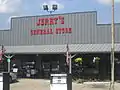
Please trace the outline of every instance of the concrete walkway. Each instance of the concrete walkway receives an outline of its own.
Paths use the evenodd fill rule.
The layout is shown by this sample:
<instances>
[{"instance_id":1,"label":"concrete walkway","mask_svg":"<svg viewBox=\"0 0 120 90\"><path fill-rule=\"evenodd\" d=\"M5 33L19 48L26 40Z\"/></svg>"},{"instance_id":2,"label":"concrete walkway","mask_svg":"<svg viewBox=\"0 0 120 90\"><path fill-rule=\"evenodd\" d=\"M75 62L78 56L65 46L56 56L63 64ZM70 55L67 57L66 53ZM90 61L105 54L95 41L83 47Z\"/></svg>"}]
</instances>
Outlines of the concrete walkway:
<instances>
[{"instance_id":1,"label":"concrete walkway","mask_svg":"<svg viewBox=\"0 0 120 90\"><path fill-rule=\"evenodd\" d=\"M20 79L19 82L13 83L10 85L10 90L50 90L50 81L49 80L39 79ZM71 90L109 90L109 84L110 86L109 82L86 82L82 84L73 83L72 85L73 89ZM120 90L120 83L115 83L115 90Z\"/></svg>"}]
</instances>

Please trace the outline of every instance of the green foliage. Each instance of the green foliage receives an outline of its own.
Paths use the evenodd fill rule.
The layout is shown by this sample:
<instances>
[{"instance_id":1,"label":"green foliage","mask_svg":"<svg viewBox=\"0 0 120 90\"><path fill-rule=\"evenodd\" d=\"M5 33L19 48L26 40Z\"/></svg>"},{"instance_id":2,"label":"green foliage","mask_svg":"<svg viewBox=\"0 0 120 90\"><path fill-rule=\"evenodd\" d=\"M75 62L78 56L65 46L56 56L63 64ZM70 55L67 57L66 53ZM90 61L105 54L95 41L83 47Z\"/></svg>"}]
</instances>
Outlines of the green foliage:
<instances>
[{"instance_id":1,"label":"green foliage","mask_svg":"<svg viewBox=\"0 0 120 90\"><path fill-rule=\"evenodd\" d=\"M82 64L83 59L81 58L76 58L74 61L78 63Z\"/></svg>"}]
</instances>

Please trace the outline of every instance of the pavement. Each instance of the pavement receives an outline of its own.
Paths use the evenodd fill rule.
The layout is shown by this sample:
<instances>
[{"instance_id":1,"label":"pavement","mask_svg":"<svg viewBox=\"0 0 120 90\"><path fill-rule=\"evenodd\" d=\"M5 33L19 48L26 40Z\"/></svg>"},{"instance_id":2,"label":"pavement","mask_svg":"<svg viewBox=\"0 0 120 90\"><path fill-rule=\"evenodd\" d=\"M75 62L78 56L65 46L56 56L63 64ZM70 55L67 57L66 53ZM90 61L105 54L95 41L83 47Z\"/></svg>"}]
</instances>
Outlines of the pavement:
<instances>
[{"instance_id":1,"label":"pavement","mask_svg":"<svg viewBox=\"0 0 120 90\"><path fill-rule=\"evenodd\" d=\"M17 82L10 84L10 90L50 90L50 81L49 80L39 79L19 79L18 82ZM83 84L79 84L75 83L72 84L72 90L109 90L110 83L108 82L84 82ZM120 83L115 83L115 90L120 90Z\"/></svg>"}]
</instances>

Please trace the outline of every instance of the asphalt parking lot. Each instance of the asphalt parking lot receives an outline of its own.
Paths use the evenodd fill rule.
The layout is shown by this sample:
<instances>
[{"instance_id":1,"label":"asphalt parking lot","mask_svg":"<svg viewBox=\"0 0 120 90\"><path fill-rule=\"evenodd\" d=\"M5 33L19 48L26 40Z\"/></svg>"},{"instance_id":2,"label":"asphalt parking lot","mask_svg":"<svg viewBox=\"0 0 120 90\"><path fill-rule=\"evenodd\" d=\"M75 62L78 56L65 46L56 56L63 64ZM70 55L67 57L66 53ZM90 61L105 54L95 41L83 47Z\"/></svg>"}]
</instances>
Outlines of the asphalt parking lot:
<instances>
[{"instance_id":1,"label":"asphalt parking lot","mask_svg":"<svg viewBox=\"0 0 120 90\"><path fill-rule=\"evenodd\" d=\"M50 90L50 81L49 80L39 79L19 79L18 82L12 83L10 86L10 90ZM71 84L73 85L72 88L73 86L72 90L109 90L109 83L101 82L103 83L95 83L87 82L89 83L79 84L75 83ZM120 83L115 83L115 90L120 90Z\"/></svg>"}]
</instances>

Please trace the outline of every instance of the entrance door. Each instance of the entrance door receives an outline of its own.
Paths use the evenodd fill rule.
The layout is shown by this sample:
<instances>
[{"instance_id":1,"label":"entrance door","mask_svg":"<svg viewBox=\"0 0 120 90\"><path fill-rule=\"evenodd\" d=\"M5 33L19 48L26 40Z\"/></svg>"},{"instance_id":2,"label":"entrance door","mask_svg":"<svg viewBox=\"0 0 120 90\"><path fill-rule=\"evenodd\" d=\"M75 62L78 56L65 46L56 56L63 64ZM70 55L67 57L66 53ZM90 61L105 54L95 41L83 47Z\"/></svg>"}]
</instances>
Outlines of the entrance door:
<instances>
[{"instance_id":1,"label":"entrance door","mask_svg":"<svg viewBox=\"0 0 120 90\"><path fill-rule=\"evenodd\" d=\"M44 77L45 78L49 78L51 72L52 73L58 73L59 71L59 58L58 60L57 55L53 54L55 55L44 55L42 58L42 66Z\"/></svg>"}]
</instances>

